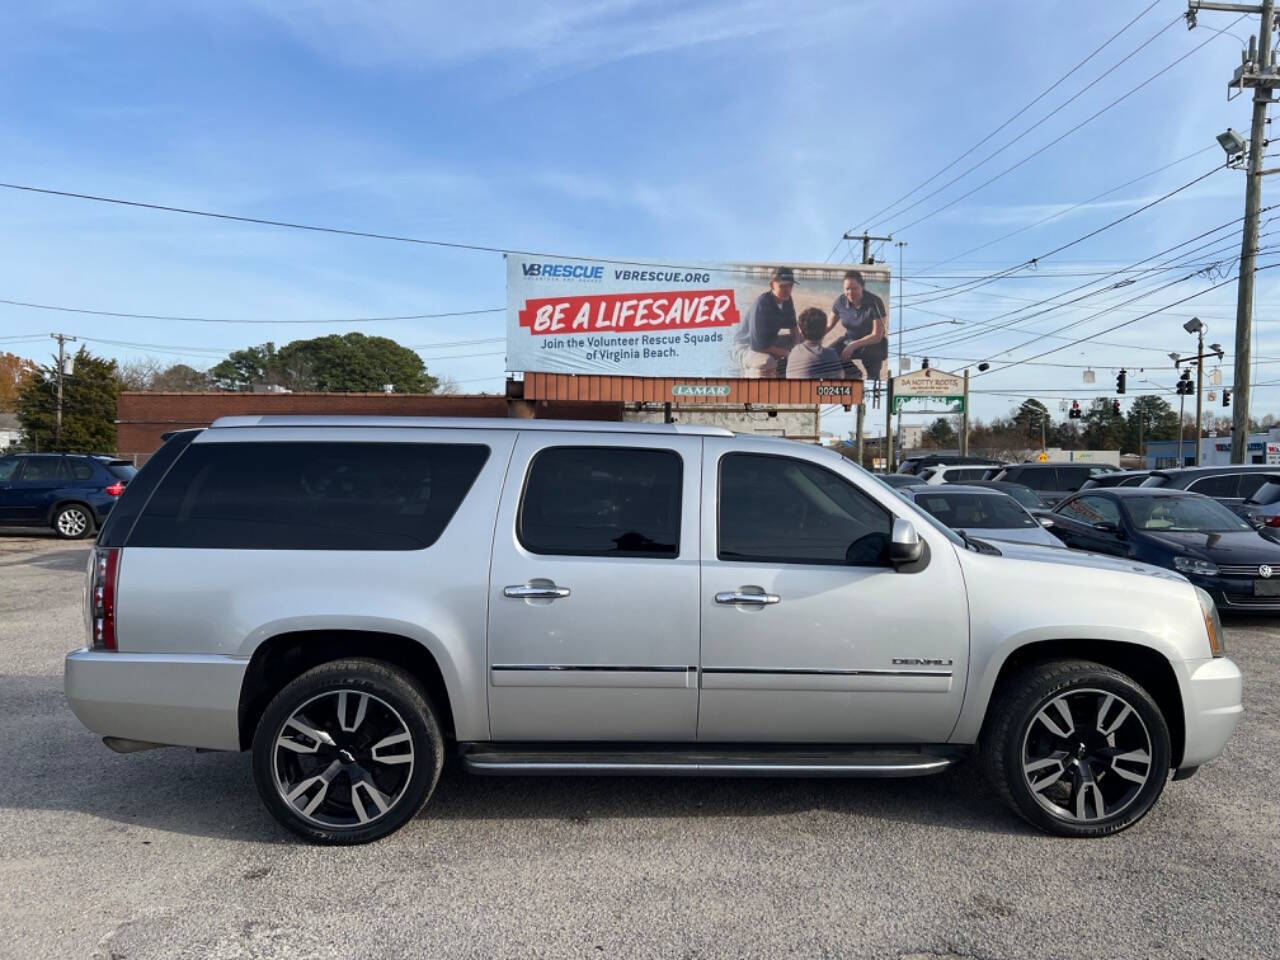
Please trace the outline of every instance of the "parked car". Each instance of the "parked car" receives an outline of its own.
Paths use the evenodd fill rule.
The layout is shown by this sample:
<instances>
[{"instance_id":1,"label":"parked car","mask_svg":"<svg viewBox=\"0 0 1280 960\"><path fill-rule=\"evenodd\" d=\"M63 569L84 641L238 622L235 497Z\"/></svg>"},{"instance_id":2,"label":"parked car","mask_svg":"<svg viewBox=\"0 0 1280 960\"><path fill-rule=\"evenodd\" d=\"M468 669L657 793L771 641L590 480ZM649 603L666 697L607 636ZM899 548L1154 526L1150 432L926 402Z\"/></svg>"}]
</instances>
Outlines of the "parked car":
<instances>
[{"instance_id":1,"label":"parked car","mask_svg":"<svg viewBox=\"0 0 1280 960\"><path fill-rule=\"evenodd\" d=\"M1013 498L997 490L948 483L940 489L934 486L910 488L907 492L917 504L951 529L965 534L974 533L983 539L1039 544L1045 546L1060 547L1062 543Z\"/></svg>"},{"instance_id":2,"label":"parked car","mask_svg":"<svg viewBox=\"0 0 1280 960\"><path fill-rule=\"evenodd\" d=\"M1137 560L1176 571L1207 592L1220 608L1236 608L1253 612L1280 612L1280 544L1263 537L1248 523L1211 498L1186 491L1128 487L1083 491L1054 508L1052 532L1070 547Z\"/></svg>"},{"instance_id":3,"label":"parked car","mask_svg":"<svg viewBox=\"0 0 1280 960\"><path fill-rule=\"evenodd\" d=\"M876 477L887 485L896 489L921 486L926 485L926 480L920 477L910 474L902 474L894 473L892 474L877 474Z\"/></svg>"},{"instance_id":4,"label":"parked car","mask_svg":"<svg viewBox=\"0 0 1280 960\"><path fill-rule=\"evenodd\" d=\"M1117 469L1109 465L1058 463L1028 463L1007 466L989 479L1020 483L1036 491L1049 507L1077 490L1091 477L1098 474L1113 472Z\"/></svg>"},{"instance_id":5,"label":"parked car","mask_svg":"<svg viewBox=\"0 0 1280 960\"><path fill-rule=\"evenodd\" d=\"M1280 535L1280 474L1270 473L1257 478L1262 481L1258 488L1232 510L1272 539Z\"/></svg>"},{"instance_id":6,"label":"parked car","mask_svg":"<svg viewBox=\"0 0 1280 960\"><path fill-rule=\"evenodd\" d=\"M988 465L939 465L923 469L918 476L929 484L934 485L961 483L967 483L973 481L986 480L992 474L999 471L1000 467Z\"/></svg>"},{"instance_id":7,"label":"parked car","mask_svg":"<svg viewBox=\"0 0 1280 960\"><path fill-rule=\"evenodd\" d=\"M1245 465L1227 465L1192 467L1151 471L1147 479L1141 485L1146 488L1179 489L1187 490L1208 496L1233 509L1239 507L1265 483L1268 475L1275 472L1275 468L1260 464Z\"/></svg>"},{"instance_id":8,"label":"parked car","mask_svg":"<svg viewBox=\"0 0 1280 960\"><path fill-rule=\"evenodd\" d=\"M912 776L943 771L972 752L1016 812L1046 832L1101 837L1132 825L1152 807L1169 777L1184 778L1221 751L1241 716L1241 674L1225 654L1212 599L1180 577L1148 565L1022 544L967 541L853 463L822 447L695 426L526 420L235 416L173 437L148 461L107 519L88 564L85 647L66 658L65 693L78 719L122 753L164 745L251 752L254 780L265 806L286 826L312 841L345 844L374 840L404 826L432 794L447 750L471 773Z\"/></svg>"},{"instance_id":9,"label":"parked car","mask_svg":"<svg viewBox=\"0 0 1280 960\"><path fill-rule=\"evenodd\" d=\"M102 455L19 454L0 458L0 524L26 526L51 527L60 538L71 539L87 537L101 524L136 473L135 467L128 461Z\"/></svg>"},{"instance_id":10,"label":"parked car","mask_svg":"<svg viewBox=\"0 0 1280 960\"><path fill-rule=\"evenodd\" d=\"M1011 497L1025 509L1029 511L1044 509L1045 504L1042 498L1032 489L1022 484L1004 481L990 480L975 480L967 482L967 486L1000 491Z\"/></svg>"},{"instance_id":11,"label":"parked car","mask_svg":"<svg viewBox=\"0 0 1280 960\"><path fill-rule=\"evenodd\" d=\"M1099 487L1134 486L1141 485L1152 473L1148 470L1114 470L1092 474L1081 486L1079 490L1093 489Z\"/></svg>"},{"instance_id":12,"label":"parked car","mask_svg":"<svg viewBox=\"0 0 1280 960\"><path fill-rule=\"evenodd\" d=\"M904 459L898 466L898 473L911 474L917 474L929 467L941 465L982 465L994 467L1004 467L1004 461L980 457L949 454L923 454Z\"/></svg>"}]
</instances>

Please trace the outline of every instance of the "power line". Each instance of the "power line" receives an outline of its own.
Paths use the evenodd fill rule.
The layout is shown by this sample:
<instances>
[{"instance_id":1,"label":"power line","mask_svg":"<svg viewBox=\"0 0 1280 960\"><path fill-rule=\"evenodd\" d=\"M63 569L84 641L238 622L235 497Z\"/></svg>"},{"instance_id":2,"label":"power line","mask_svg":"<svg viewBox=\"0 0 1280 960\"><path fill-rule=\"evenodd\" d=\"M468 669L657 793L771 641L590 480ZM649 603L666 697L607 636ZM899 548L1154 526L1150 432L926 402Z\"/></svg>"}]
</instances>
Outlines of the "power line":
<instances>
[{"instance_id":1,"label":"power line","mask_svg":"<svg viewBox=\"0 0 1280 960\"><path fill-rule=\"evenodd\" d=\"M1122 58L1044 116L1010 140L958 175L906 207L895 212L894 216L898 217L963 179L1008 149L1055 116L1151 44L1176 24L1182 18L1180 14ZM1001 173L992 179L998 179L1005 174ZM876 225L886 221L878 220Z\"/></svg>"},{"instance_id":2,"label":"power line","mask_svg":"<svg viewBox=\"0 0 1280 960\"><path fill-rule=\"evenodd\" d=\"M903 226L895 229L894 234L901 233L944 211L1007 175L1062 141L1072 134L1112 109L1197 52L1215 38L1210 37L1085 119L1007 168L964 193Z\"/></svg>"},{"instance_id":3,"label":"power line","mask_svg":"<svg viewBox=\"0 0 1280 960\"><path fill-rule=\"evenodd\" d=\"M863 223L849 231L855 233L865 228L880 215L893 208L947 172L990 140L1038 103L1117 39L1159 3L1155 0L1141 12L1033 99L971 147L934 174L866 219Z\"/></svg>"},{"instance_id":4,"label":"power line","mask_svg":"<svg viewBox=\"0 0 1280 960\"><path fill-rule=\"evenodd\" d=\"M271 320L216 318L195 316L159 315L64 306L0 298L0 304L56 312L119 318L229 324L330 324L363 323L452 318L505 312L505 307L438 313L411 315L299 320L293 319Z\"/></svg>"}]
</instances>

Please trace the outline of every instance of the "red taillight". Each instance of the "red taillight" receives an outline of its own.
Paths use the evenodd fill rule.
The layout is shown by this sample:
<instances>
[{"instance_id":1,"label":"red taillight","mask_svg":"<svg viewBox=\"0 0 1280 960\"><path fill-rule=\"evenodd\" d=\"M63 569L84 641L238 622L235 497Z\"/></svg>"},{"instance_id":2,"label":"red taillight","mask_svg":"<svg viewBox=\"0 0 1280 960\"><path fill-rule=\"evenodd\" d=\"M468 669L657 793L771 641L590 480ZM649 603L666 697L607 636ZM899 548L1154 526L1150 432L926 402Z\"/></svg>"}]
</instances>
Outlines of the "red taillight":
<instances>
[{"instance_id":1,"label":"red taillight","mask_svg":"<svg viewBox=\"0 0 1280 960\"><path fill-rule=\"evenodd\" d=\"M1280 528L1280 515L1266 517L1264 520L1264 526L1275 528Z\"/></svg>"},{"instance_id":2,"label":"red taillight","mask_svg":"<svg viewBox=\"0 0 1280 960\"><path fill-rule=\"evenodd\" d=\"M95 549L90 586L90 620L92 645L95 649L116 650L116 598L121 548Z\"/></svg>"},{"instance_id":3,"label":"red taillight","mask_svg":"<svg viewBox=\"0 0 1280 960\"><path fill-rule=\"evenodd\" d=\"M118 481L104 488L104 492L114 497L119 497L124 491L126 485L122 482Z\"/></svg>"}]
</instances>

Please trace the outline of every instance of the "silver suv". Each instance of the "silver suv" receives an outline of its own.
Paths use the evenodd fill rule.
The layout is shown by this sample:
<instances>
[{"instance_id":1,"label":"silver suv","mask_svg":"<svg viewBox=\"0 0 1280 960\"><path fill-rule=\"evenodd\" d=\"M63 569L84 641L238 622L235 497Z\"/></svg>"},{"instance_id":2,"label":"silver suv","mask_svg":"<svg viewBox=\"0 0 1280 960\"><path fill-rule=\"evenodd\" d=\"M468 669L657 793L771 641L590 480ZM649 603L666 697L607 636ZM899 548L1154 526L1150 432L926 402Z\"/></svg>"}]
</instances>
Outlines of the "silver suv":
<instances>
[{"instance_id":1,"label":"silver suv","mask_svg":"<svg viewBox=\"0 0 1280 960\"><path fill-rule=\"evenodd\" d=\"M1241 674L1224 653L1213 601L1177 574L1125 560L959 537L839 455L815 446L682 426L395 418L236 417L172 437L140 472L109 517L91 557L85 601L88 645L66 659L66 694L78 718L119 752L165 745L249 751L261 799L281 823L314 842L359 843L389 834L410 820L431 795L448 753L472 773L898 777L937 773L973 754L1015 811L1043 830L1076 837L1112 834L1138 821L1159 797L1171 770L1181 779L1221 751L1241 716Z\"/></svg>"}]
</instances>

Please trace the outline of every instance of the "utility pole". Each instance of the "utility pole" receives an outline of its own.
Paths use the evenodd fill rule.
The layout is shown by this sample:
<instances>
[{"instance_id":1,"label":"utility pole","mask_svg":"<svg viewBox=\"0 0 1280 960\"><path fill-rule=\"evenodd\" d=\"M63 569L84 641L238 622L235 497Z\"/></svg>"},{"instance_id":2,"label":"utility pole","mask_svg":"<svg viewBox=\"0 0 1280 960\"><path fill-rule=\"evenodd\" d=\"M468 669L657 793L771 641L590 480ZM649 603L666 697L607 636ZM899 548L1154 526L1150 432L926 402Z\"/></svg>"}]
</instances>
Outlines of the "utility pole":
<instances>
[{"instance_id":1,"label":"utility pole","mask_svg":"<svg viewBox=\"0 0 1280 960\"><path fill-rule=\"evenodd\" d=\"M1205 328L1202 323L1198 332L1198 345L1196 367L1196 424L1194 461L1196 466L1201 466L1202 405L1203 370L1204 352L1204 336Z\"/></svg>"},{"instance_id":2,"label":"utility pole","mask_svg":"<svg viewBox=\"0 0 1280 960\"><path fill-rule=\"evenodd\" d=\"M897 327L898 331L898 372L901 376L903 365L903 328L904 324L903 307L903 290L904 286L903 265L903 250L907 245L907 241L899 241L894 244L899 249L899 289ZM899 452L901 451L902 439L902 418L901 407L898 408L897 419L896 441Z\"/></svg>"},{"instance_id":3,"label":"utility pole","mask_svg":"<svg viewBox=\"0 0 1280 960\"><path fill-rule=\"evenodd\" d=\"M862 400L859 404L856 413L855 446L855 453L858 465L862 466L863 451L864 445L866 392L864 388ZM843 238L847 240L860 239L862 243L862 254L861 263L868 265L874 263L870 250L870 244L874 241L890 242L892 237L873 237L864 232L860 237L853 236L846 232Z\"/></svg>"},{"instance_id":4,"label":"utility pole","mask_svg":"<svg viewBox=\"0 0 1280 960\"><path fill-rule=\"evenodd\" d=\"M63 415L64 395L64 383L66 366L65 345L67 341L76 342L77 338L59 333L49 334L54 339L58 341L58 361L56 395L55 433L54 440L55 447L60 445Z\"/></svg>"},{"instance_id":5,"label":"utility pole","mask_svg":"<svg viewBox=\"0 0 1280 960\"><path fill-rule=\"evenodd\" d=\"M1233 388L1236 394L1231 433L1231 463L1243 464L1247 455L1250 420L1250 361L1254 286L1263 170L1262 165L1268 105L1272 102L1272 90L1280 81L1271 71L1273 59L1274 0L1264 0L1260 5L1189 0L1187 16L1188 27L1195 27L1197 11L1206 10L1260 15L1259 36L1251 39L1248 50L1229 87L1253 88L1252 116L1247 161L1245 214L1239 264ZM1199 438L1197 438L1197 462L1199 462Z\"/></svg>"},{"instance_id":6,"label":"utility pole","mask_svg":"<svg viewBox=\"0 0 1280 960\"><path fill-rule=\"evenodd\" d=\"M969 426L969 384L970 380L969 369L965 367L964 374L963 405L962 410L962 429L960 438L959 451L961 456L968 456Z\"/></svg>"},{"instance_id":7,"label":"utility pole","mask_svg":"<svg viewBox=\"0 0 1280 960\"><path fill-rule=\"evenodd\" d=\"M1184 418L1185 400L1185 394L1180 394L1179 421L1178 454L1178 468L1185 466L1183 455Z\"/></svg>"}]
</instances>

